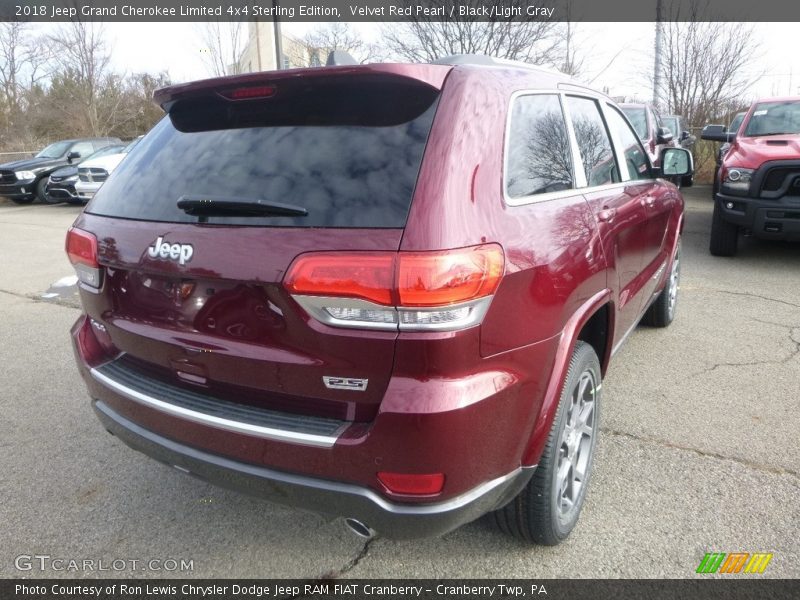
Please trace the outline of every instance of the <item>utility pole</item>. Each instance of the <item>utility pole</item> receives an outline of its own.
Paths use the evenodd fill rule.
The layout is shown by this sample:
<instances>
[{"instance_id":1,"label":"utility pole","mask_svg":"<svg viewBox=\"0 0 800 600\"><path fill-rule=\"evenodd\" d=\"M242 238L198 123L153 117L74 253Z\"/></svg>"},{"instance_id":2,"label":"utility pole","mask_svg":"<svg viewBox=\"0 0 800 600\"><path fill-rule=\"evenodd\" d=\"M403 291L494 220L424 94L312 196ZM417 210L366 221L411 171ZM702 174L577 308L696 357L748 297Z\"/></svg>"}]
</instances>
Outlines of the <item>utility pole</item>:
<instances>
[{"instance_id":1,"label":"utility pole","mask_svg":"<svg viewBox=\"0 0 800 600\"><path fill-rule=\"evenodd\" d=\"M282 41L281 28L279 18L279 10L280 12L279 0L272 0L273 10L274 8L273 23L273 31L275 43L276 67L277 71L283 69L283 60Z\"/></svg>"},{"instance_id":2,"label":"utility pole","mask_svg":"<svg viewBox=\"0 0 800 600\"><path fill-rule=\"evenodd\" d=\"M661 111L661 93L662 63L661 59L662 51L663 25L662 0L656 0L656 18L655 41L654 74L653 72L653 95L652 102L657 110Z\"/></svg>"}]
</instances>

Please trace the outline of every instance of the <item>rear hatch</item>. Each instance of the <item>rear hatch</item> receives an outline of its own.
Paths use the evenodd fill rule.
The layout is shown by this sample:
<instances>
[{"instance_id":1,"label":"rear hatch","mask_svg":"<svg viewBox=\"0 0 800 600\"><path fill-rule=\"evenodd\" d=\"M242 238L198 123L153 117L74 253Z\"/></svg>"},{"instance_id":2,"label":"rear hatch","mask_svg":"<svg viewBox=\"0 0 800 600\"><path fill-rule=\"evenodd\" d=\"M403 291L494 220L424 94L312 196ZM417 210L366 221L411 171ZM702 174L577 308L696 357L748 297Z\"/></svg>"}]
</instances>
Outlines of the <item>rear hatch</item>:
<instances>
[{"instance_id":1,"label":"rear hatch","mask_svg":"<svg viewBox=\"0 0 800 600\"><path fill-rule=\"evenodd\" d=\"M398 251L442 84L449 67L401 67L389 65L264 73L173 87L158 92L156 97L168 113L129 154L96 195L75 226L95 235L105 280L98 296L83 292L86 313L103 324L126 370L227 400L276 410L360 421L373 419L392 371L396 331L369 331L332 327L312 318L287 292L281 281L296 256L313 251Z\"/></svg>"}]
</instances>

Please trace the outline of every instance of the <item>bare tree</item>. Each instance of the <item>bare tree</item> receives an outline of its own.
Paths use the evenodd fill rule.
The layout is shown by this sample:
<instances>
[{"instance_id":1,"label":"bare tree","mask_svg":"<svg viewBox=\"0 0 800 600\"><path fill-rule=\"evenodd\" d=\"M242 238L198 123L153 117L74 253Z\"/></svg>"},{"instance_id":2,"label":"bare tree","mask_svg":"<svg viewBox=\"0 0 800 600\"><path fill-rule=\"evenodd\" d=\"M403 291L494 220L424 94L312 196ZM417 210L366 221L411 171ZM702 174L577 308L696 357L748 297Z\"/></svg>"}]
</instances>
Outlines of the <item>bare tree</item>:
<instances>
[{"instance_id":1,"label":"bare tree","mask_svg":"<svg viewBox=\"0 0 800 600\"><path fill-rule=\"evenodd\" d=\"M720 115L729 104L738 104L757 78L749 71L757 57L758 45L753 34L753 26L741 23L720 23L702 22L707 6L702 4L694 4L689 7L688 21L670 20L664 24L664 33L662 62L664 85L668 107L671 112L683 115L692 126L699 126ZM680 12L672 12L673 17L680 17Z\"/></svg>"},{"instance_id":2,"label":"bare tree","mask_svg":"<svg viewBox=\"0 0 800 600\"><path fill-rule=\"evenodd\" d=\"M30 33L28 24L20 22L2 22L0 26L0 104L5 110L7 115L13 115L23 110L24 91L41 81L46 73L44 66L50 58L47 45Z\"/></svg>"},{"instance_id":3,"label":"bare tree","mask_svg":"<svg viewBox=\"0 0 800 600\"><path fill-rule=\"evenodd\" d=\"M217 77L221 76L239 74L246 71L240 63L247 41L248 30L243 22L227 22L213 21L198 24L198 34L203 45L201 49L201 57L210 75Z\"/></svg>"},{"instance_id":4,"label":"bare tree","mask_svg":"<svg viewBox=\"0 0 800 600\"><path fill-rule=\"evenodd\" d=\"M662 98L669 113L683 115L690 126L696 130L710 122L729 122L731 110L746 104L747 91L758 77L751 70L758 57L758 45L751 25L740 23L716 23L707 21L708 3L687 3L676 0L667 6L662 38ZM699 180L705 179L715 154L715 144L699 141L693 148L695 167Z\"/></svg>"},{"instance_id":5,"label":"bare tree","mask_svg":"<svg viewBox=\"0 0 800 600\"><path fill-rule=\"evenodd\" d=\"M99 109L99 100L102 88L109 74L110 52L105 42L103 28L92 22L73 21L64 25L54 34L48 37L54 51L53 55L62 76L70 80L70 88L73 95L71 105L66 107L79 122L88 135L104 135L108 132L104 128L105 115L101 115Z\"/></svg>"},{"instance_id":6,"label":"bare tree","mask_svg":"<svg viewBox=\"0 0 800 600\"><path fill-rule=\"evenodd\" d=\"M381 53L377 46L367 42L345 22L335 22L323 25L311 30L302 38L302 42L310 52L316 54L324 64L328 53L337 50L348 52L361 63L376 62L382 59Z\"/></svg>"},{"instance_id":7,"label":"bare tree","mask_svg":"<svg viewBox=\"0 0 800 600\"><path fill-rule=\"evenodd\" d=\"M579 52L577 44L575 40L577 25L571 21L567 21L562 25L563 35L563 57L558 65L560 71L574 77L577 77L582 74L584 67L585 56Z\"/></svg>"},{"instance_id":8,"label":"bare tree","mask_svg":"<svg viewBox=\"0 0 800 600\"><path fill-rule=\"evenodd\" d=\"M23 23L17 22L5 22L0 24L0 86L2 92L4 105L9 112L13 112L19 109L20 80L22 71L22 50Z\"/></svg>"},{"instance_id":9,"label":"bare tree","mask_svg":"<svg viewBox=\"0 0 800 600\"><path fill-rule=\"evenodd\" d=\"M413 62L429 62L452 54L482 54L507 59L519 60L539 65L546 64L557 64L560 44L558 23L543 21L485 21L469 20L440 22L424 17L413 17L408 22L384 26L382 33L383 41L391 55ZM479 8L483 3L479 0L469 0L464 6ZM426 5L435 6L448 6L444 0L430 0ZM510 4L522 4L514 0Z\"/></svg>"}]
</instances>

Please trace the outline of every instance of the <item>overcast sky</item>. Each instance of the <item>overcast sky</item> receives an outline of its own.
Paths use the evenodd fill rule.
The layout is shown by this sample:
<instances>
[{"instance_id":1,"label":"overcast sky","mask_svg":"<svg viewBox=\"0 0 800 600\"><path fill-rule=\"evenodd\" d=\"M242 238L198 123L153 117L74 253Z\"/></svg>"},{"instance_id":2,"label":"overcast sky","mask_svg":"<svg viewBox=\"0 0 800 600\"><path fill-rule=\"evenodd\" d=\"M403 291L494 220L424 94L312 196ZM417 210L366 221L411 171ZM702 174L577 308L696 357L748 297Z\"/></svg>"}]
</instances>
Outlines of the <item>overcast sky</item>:
<instances>
[{"instance_id":1,"label":"overcast sky","mask_svg":"<svg viewBox=\"0 0 800 600\"><path fill-rule=\"evenodd\" d=\"M580 23L577 28L577 35L582 52L587 56L584 79L600 90L607 87L611 96L637 96L648 99L652 93L645 74L652 69L652 51L654 40L654 23ZM167 71L174 82L178 82L207 77L207 72L200 57L202 46L197 23L107 23L105 27L111 48L113 65L116 70L132 72L145 71ZM753 68L753 75L763 73L750 91L752 97L793 94L800 95L800 53L797 49L798 23L763 23L753 24L754 36L761 46L761 56ZM378 37L380 25L369 23L351 24L363 36L373 40ZM316 24L297 23L283 25L286 32L299 36Z\"/></svg>"}]
</instances>

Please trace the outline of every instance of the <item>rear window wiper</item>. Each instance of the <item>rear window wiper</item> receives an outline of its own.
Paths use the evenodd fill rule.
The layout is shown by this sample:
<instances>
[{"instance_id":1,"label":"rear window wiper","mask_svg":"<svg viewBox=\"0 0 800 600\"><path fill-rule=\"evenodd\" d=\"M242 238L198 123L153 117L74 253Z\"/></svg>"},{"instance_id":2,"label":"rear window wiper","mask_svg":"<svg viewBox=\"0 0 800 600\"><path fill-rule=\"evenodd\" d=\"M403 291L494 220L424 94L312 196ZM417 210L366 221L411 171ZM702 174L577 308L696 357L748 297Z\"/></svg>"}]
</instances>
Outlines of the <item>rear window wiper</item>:
<instances>
[{"instance_id":1,"label":"rear window wiper","mask_svg":"<svg viewBox=\"0 0 800 600\"><path fill-rule=\"evenodd\" d=\"M200 217L201 221L210 216L251 216L255 217L266 216L308 216L308 210L299 206L274 202L259 198L214 196L196 196L184 195L177 200L177 207L190 215Z\"/></svg>"}]
</instances>

